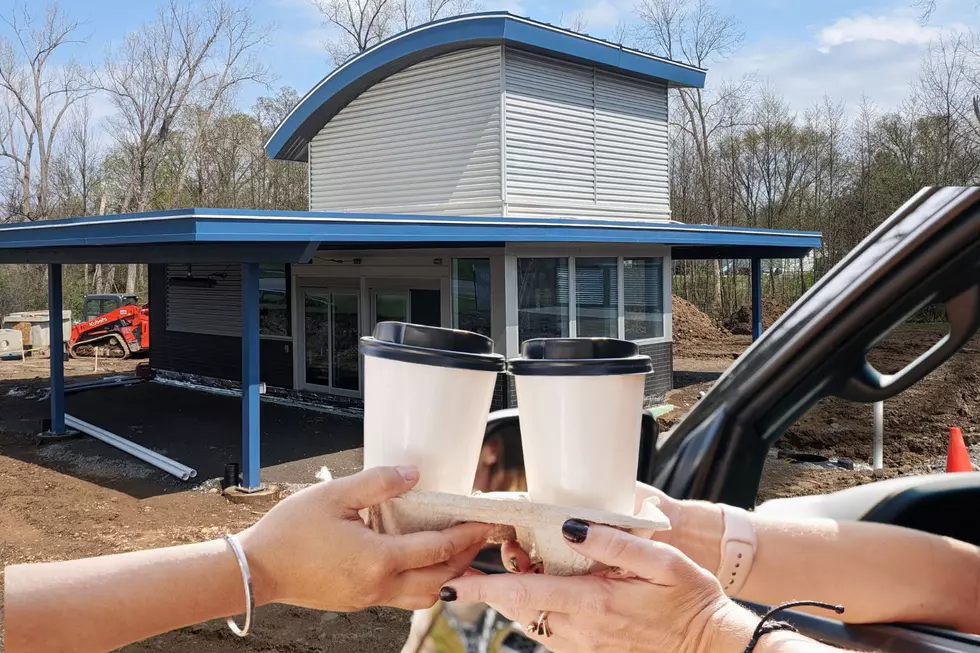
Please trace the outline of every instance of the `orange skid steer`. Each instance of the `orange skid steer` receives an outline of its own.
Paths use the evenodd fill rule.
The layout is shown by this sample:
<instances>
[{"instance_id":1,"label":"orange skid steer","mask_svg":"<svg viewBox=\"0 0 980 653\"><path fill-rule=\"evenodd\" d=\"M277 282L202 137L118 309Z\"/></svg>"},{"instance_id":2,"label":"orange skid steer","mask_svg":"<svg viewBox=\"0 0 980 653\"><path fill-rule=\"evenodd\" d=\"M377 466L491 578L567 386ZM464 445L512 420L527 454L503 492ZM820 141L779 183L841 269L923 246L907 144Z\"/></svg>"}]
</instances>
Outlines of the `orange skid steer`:
<instances>
[{"instance_id":1,"label":"orange skid steer","mask_svg":"<svg viewBox=\"0 0 980 653\"><path fill-rule=\"evenodd\" d=\"M68 345L71 357L88 357L97 355L107 357L128 358L134 353L149 351L149 307L132 304L123 306L73 326Z\"/></svg>"}]
</instances>

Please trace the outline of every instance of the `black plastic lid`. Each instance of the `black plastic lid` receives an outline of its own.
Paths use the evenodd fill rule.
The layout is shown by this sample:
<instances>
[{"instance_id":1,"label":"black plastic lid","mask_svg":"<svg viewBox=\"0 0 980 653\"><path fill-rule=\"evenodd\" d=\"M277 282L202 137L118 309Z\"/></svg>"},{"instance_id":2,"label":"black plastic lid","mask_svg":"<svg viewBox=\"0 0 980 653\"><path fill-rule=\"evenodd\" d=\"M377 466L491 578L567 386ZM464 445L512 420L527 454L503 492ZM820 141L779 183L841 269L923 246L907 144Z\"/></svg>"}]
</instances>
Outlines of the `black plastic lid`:
<instances>
[{"instance_id":1,"label":"black plastic lid","mask_svg":"<svg viewBox=\"0 0 980 653\"><path fill-rule=\"evenodd\" d=\"M544 338L525 341L522 346L522 357L509 360L509 371L515 375L564 376L590 376L646 374L653 372L651 360L648 356L640 355L636 344L629 341L606 338L561 338L551 339Z\"/></svg>"},{"instance_id":2,"label":"black plastic lid","mask_svg":"<svg viewBox=\"0 0 980 653\"><path fill-rule=\"evenodd\" d=\"M506 368L506 362L503 356L493 353L493 341L489 338L472 332L399 322L379 322L375 328L374 336L361 338L360 345L361 354L368 356L424 365L480 371L503 372Z\"/></svg>"}]
</instances>

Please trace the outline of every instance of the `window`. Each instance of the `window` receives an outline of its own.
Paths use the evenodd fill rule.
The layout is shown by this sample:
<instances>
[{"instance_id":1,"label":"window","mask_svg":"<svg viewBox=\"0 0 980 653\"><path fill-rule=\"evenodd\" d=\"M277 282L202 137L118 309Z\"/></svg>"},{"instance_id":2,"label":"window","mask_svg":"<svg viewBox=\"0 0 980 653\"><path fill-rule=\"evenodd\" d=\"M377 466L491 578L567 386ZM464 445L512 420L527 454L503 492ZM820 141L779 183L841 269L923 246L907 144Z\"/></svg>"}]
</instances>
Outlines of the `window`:
<instances>
[{"instance_id":1,"label":"window","mask_svg":"<svg viewBox=\"0 0 980 653\"><path fill-rule=\"evenodd\" d=\"M618 260L614 258L577 258L575 260L576 298L576 323L577 337L602 337L617 338L619 333L618 322Z\"/></svg>"},{"instance_id":2,"label":"window","mask_svg":"<svg viewBox=\"0 0 980 653\"><path fill-rule=\"evenodd\" d=\"M453 328L479 333L487 337L491 337L492 322L491 307L492 300L491 289L491 267L489 259L453 259L452 295L453 313Z\"/></svg>"},{"instance_id":3,"label":"window","mask_svg":"<svg viewBox=\"0 0 980 653\"><path fill-rule=\"evenodd\" d=\"M519 258L518 262L518 334L521 342L534 338L568 337L569 333L569 282L567 258Z\"/></svg>"},{"instance_id":4,"label":"window","mask_svg":"<svg viewBox=\"0 0 980 653\"><path fill-rule=\"evenodd\" d=\"M260 334L269 336L290 337L289 307L287 287L287 268L285 264L273 264L260 264L260 294L259 298L260 314Z\"/></svg>"},{"instance_id":5,"label":"window","mask_svg":"<svg viewBox=\"0 0 980 653\"><path fill-rule=\"evenodd\" d=\"M662 280L663 258L652 258L625 259L623 268L624 282L625 335L627 340L639 340L664 337L663 308L663 289Z\"/></svg>"}]
</instances>

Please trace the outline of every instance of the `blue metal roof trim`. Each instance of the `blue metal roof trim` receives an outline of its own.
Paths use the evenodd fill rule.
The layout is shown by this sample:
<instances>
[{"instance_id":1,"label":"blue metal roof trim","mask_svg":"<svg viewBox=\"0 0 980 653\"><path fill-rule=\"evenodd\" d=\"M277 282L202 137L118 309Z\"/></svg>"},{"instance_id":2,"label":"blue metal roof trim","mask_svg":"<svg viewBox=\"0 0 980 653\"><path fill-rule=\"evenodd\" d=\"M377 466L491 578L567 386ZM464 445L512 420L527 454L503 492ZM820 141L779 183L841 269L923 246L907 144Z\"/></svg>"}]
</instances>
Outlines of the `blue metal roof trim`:
<instances>
[{"instance_id":1,"label":"blue metal roof trim","mask_svg":"<svg viewBox=\"0 0 980 653\"><path fill-rule=\"evenodd\" d=\"M196 208L192 209L75 218L42 222L0 225L0 250L39 248L194 243L284 243L317 242L341 244L404 243L483 243L528 242L551 243L645 243L695 247L739 247L812 249L821 247L821 233L707 225L595 219L386 215L292 211L250 211Z\"/></svg>"},{"instance_id":2,"label":"blue metal roof trim","mask_svg":"<svg viewBox=\"0 0 980 653\"><path fill-rule=\"evenodd\" d=\"M395 72L439 55L468 48L503 44L553 55L568 60L599 66L634 76L668 81L676 85L700 88L704 86L706 71L634 50L609 42L503 12L490 12L448 18L421 26L394 36L351 59L330 73L301 100L266 142L266 151L271 158L300 161L306 161L308 143L328 121L362 92Z\"/></svg>"}]
</instances>

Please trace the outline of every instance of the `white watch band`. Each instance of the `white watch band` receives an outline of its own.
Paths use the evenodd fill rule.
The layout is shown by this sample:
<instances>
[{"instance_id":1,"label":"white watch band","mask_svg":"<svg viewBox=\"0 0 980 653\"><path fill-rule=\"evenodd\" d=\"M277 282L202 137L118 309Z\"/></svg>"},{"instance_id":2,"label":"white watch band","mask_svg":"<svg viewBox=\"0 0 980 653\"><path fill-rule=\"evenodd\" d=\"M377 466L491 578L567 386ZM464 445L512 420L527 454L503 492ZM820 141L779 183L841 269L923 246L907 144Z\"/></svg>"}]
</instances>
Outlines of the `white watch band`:
<instances>
[{"instance_id":1,"label":"white watch band","mask_svg":"<svg viewBox=\"0 0 980 653\"><path fill-rule=\"evenodd\" d=\"M722 505L724 525L720 554L720 565L716 575L727 596L736 596L744 586L753 564L757 546L757 540L750 513L738 508Z\"/></svg>"}]
</instances>

